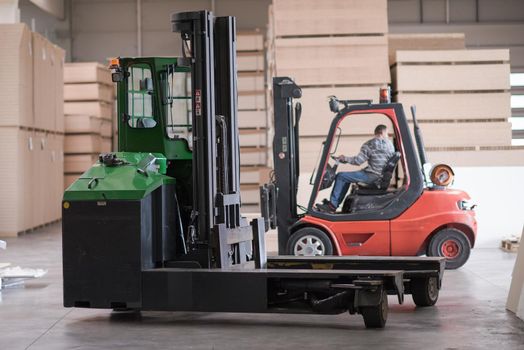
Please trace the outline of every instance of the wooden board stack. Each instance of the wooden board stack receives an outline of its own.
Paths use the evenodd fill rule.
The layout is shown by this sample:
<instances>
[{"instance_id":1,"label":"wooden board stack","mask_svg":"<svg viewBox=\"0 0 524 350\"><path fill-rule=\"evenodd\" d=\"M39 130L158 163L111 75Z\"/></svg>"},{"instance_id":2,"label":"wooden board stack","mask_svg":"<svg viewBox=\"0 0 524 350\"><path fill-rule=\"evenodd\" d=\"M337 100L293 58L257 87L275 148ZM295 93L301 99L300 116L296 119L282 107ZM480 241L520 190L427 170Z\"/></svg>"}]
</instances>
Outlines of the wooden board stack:
<instances>
[{"instance_id":1,"label":"wooden board stack","mask_svg":"<svg viewBox=\"0 0 524 350\"><path fill-rule=\"evenodd\" d=\"M65 153L64 168L65 177L63 186L66 188L93 164L97 161L98 154L112 151L112 126L114 99L114 90L110 70L98 63L66 63L64 73L64 85L65 136L64 149Z\"/></svg>"},{"instance_id":2,"label":"wooden board stack","mask_svg":"<svg viewBox=\"0 0 524 350\"><path fill-rule=\"evenodd\" d=\"M0 236L14 236L60 219L61 215L61 201L63 190L63 132L64 128L62 91L63 81L64 50L53 44L37 33L32 33L25 24L0 24L0 112L0 147L2 151L0 158L2 177L0 184L0 192L2 196L0 203Z\"/></svg>"},{"instance_id":3,"label":"wooden board stack","mask_svg":"<svg viewBox=\"0 0 524 350\"><path fill-rule=\"evenodd\" d=\"M263 35L258 31L251 32L239 32L237 36L238 97L238 113L241 171L241 192L244 211L258 210L259 200L259 186L267 181L269 171L267 166L270 149L268 145L268 126L266 112L265 87L265 64Z\"/></svg>"},{"instance_id":4,"label":"wooden board stack","mask_svg":"<svg viewBox=\"0 0 524 350\"><path fill-rule=\"evenodd\" d=\"M465 43L465 33L434 33L424 34L420 33L416 34L409 33L411 34L388 34L388 56L390 65L394 65L396 52L400 50L463 50L466 48Z\"/></svg>"},{"instance_id":5,"label":"wooden board stack","mask_svg":"<svg viewBox=\"0 0 524 350\"><path fill-rule=\"evenodd\" d=\"M456 166L503 166L524 165L524 148L511 146L510 101L510 77L509 50L486 50L444 49L446 44L442 41L439 50L414 50L413 40L409 40L408 50L402 50L403 43L397 40L395 53L389 52L394 59L391 69L393 79L394 99L404 104L406 113L411 105L417 105L417 116L423 133L425 145L432 163L444 162ZM450 47L459 46L456 39L450 38ZM427 48L421 44L422 49Z\"/></svg>"},{"instance_id":6,"label":"wooden board stack","mask_svg":"<svg viewBox=\"0 0 524 350\"><path fill-rule=\"evenodd\" d=\"M378 103L379 89L390 82L390 72L387 58L388 54L387 37L388 29L386 0L372 0L368 1L350 0L337 1L333 0L320 1L312 0L273 0L269 10L268 36L267 40L268 74L270 78L274 76L290 76L302 89L303 97L299 100L302 104L301 133L301 149L321 148L319 141L326 136L333 117L328 105L328 96L334 95L341 99L371 99ZM316 155L301 156L301 172L311 172L316 165ZM370 136L375 125L368 124ZM355 139L354 144L357 152L359 147Z\"/></svg>"}]
</instances>

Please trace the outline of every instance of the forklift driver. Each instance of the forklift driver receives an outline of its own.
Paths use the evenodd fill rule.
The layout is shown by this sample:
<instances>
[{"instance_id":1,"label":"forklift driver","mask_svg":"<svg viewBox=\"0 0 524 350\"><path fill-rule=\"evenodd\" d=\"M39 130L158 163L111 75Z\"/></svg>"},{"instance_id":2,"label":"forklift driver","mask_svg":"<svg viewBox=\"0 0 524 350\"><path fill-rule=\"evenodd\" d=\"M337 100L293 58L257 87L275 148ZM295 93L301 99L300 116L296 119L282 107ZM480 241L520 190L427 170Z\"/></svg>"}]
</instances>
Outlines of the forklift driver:
<instances>
[{"instance_id":1,"label":"forklift driver","mask_svg":"<svg viewBox=\"0 0 524 350\"><path fill-rule=\"evenodd\" d=\"M316 208L320 211L328 213L335 213L338 207L342 202L348 190L351 183L356 183L371 184L380 179L384 167L389 159L395 152L393 144L388 138L388 131L386 125L377 125L374 131L374 137L363 144L358 155L352 157L348 157L341 155L335 158L342 163L348 163L354 165L360 165L367 161L368 166L361 170L348 172L341 172L336 175L335 181L331 195L330 200L324 199L322 203L316 204Z\"/></svg>"}]
</instances>

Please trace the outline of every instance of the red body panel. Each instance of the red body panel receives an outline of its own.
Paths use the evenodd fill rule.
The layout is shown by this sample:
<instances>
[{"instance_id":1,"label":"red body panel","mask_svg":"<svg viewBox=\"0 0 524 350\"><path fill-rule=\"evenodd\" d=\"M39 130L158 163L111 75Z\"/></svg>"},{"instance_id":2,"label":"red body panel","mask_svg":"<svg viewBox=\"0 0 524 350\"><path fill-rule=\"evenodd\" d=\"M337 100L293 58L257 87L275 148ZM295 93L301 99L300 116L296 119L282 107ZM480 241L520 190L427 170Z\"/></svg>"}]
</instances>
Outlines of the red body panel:
<instances>
[{"instance_id":1,"label":"red body panel","mask_svg":"<svg viewBox=\"0 0 524 350\"><path fill-rule=\"evenodd\" d=\"M470 200L469 196L463 191L448 189L432 191L426 189L415 203L397 218L386 221L329 221L307 215L301 219L299 223L320 227L332 237L338 255L357 255L380 256L388 255L399 256L413 256L421 253L431 235L439 228L448 226L460 228L467 235L473 246L476 235L477 227L474 211L459 209L457 202L461 200Z\"/></svg>"}]
</instances>

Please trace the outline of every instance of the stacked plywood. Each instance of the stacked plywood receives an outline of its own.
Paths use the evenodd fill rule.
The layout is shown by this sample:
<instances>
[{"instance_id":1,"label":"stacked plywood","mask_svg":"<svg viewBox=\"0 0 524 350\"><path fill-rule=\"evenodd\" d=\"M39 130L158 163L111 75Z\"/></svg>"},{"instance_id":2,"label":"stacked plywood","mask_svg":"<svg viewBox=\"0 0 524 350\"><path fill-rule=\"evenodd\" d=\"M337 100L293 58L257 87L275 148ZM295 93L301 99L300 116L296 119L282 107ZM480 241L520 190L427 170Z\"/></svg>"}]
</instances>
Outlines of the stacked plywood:
<instances>
[{"instance_id":1,"label":"stacked plywood","mask_svg":"<svg viewBox=\"0 0 524 350\"><path fill-rule=\"evenodd\" d=\"M241 185L243 208L258 208L259 200L259 186L267 181L268 167L267 169L269 147L268 146L268 126L266 112L265 89L265 63L263 35L258 31L252 32L240 32L237 37L238 96L238 108L239 138L241 154Z\"/></svg>"},{"instance_id":2,"label":"stacked plywood","mask_svg":"<svg viewBox=\"0 0 524 350\"><path fill-rule=\"evenodd\" d=\"M390 74L388 62L387 21L387 0L362 1L358 0L325 1L305 0L274 0L269 9L268 42L268 78L275 76L290 76L302 89L302 115L300 128L302 149L320 149L322 138L326 136L333 117L328 105L328 96L334 95L341 99L371 99L378 103L379 89L390 82ZM301 171L310 173L315 166L317 159L316 155L301 156ZM375 126L370 123L366 127L370 136ZM360 147L355 139L356 151ZM267 100L272 100L269 92ZM268 110L272 119L272 110Z\"/></svg>"},{"instance_id":3,"label":"stacked plywood","mask_svg":"<svg viewBox=\"0 0 524 350\"><path fill-rule=\"evenodd\" d=\"M0 184L0 192L2 196L0 203L0 236L12 236L57 220L61 217L61 206L63 175L63 107L62 94L64 51L36 33L32 33L24 24L0 24L0 116L0 147L2 151L0 158L2 177Z\"/></svg>"},{"instance_id":4,"label":"stacked plywood","mask_svg":"<svg viewBox=\"0 0 524 350\"><path fill-rule=\"evenodd\" d=\"M388 41L389 62L392 66L395 62L395 55L397 51L402 50L460 50L465 49L465 33L433 33L425 34L419 33L415 34L411 33L409 34L389 34Z\"/></svg>"},{"instance_id":5,"label":"stacked plywood","mask_svg":"<svg viewBox=\"0 0 524 350\"><path fill-rule=\"evenodd\" d=\"M65 130L66 134L64 148L65 153L64 168L65 177L64 184L66 188L95 162L100 153L112 151L112 123L114 96L114 90L109 69L97 63L69 63L65 65L64 80L64 90Z\"/></svg>"},{"instance_id":6,"label":"stacked plywood","mask_svg":"<svg viewBox=\"0 0 524 350\"><path fill-rule=\"evenodd\" d=\"M502 162L506 165L524 164L524 154L521 149L511 147L511 125L508 120L511 115L509 74L510 76L509 50L396 50L392 67L393 84L396 100L403 103L406 111L410 105L417 105L417 115L424 137L425 145L430 154L430 161L435 162L443 161L454 165L493 165Z\"/></svg>"}]
</instances>

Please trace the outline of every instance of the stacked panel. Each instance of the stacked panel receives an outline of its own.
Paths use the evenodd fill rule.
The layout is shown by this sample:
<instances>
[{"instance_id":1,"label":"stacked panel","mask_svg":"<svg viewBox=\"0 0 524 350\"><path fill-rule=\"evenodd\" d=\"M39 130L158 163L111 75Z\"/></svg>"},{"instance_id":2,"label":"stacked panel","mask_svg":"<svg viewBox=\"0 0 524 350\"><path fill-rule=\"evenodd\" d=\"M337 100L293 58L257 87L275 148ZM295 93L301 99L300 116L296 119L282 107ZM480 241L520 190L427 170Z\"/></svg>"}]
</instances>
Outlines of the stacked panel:
<instances>
[{"instance_id":1,"label":"stacked panel","mask_svg":"<svg viewBox=\"0 0 524 350\"><path fill-rule=\"evenodd\" d=\"M0 100L0 146L3 150L0 160L3 175L0 184L0 191L3 197L0 203L0 236L14 236L60 219L63 176L63 103L62 95L64 51L37 33L33 33L23 24L0 24Z\"/></svg>"},{"instance_id":2,"label":"stacked panel","mask_svg":"<svg viewBox=\"0 0 524 350\"><path fill-rule=\"evenodd\" d=\"M265 88L265 56L263 35L258 31L251 32L239 32L237 36L238 97L238 116L241 172L241 195L244 211L258 210L259 202L259 186L267 181L268 170L267 166L270 149L268 142L268 127L266 111Z\"/></svg>"},{"instance_id":3,"label":"stacked panel","mask_svg":"<svg viewBox=\"0 0 524 350\"><path fill-rule=\"evenodd\" d=\"M509 120L511 116L510 101L510 78L509 50L399 50L394 53L392 69L393 85L396 101L403 103L406 109L411 105L417 105L417 115L424 138L425 146L433 163L445 162L455 166L515 165L524 163L524 149L511 146L512 132ZM521 156L523 160L513 162Z\"/></svg>"},{"instance_id":4,"label":"stacked panel","mask_svg":"<svg viewBox=\"0 0 524 350\"><path fill-rule=\"evenodd\" d=\"M65 141L64 148L65 152L64 171L65 175L64 186L66 188L95 163L100 153L112 152L114 96L114 90L109 69L97 63L69 63L65 65L64 80Z\"/></svg>"},{"instance_id":5,"label":"stacked panel","mask_svg":"<svg viewBox=\"0 0 524 350\"><path fill-rule=\"evenodd\" d=\"M356 0L326 1L274 0L269 9L268 40L267 38L268 79L277 76L289 76L302 88L302 115L300 125L300 148L301 155L300 164L302 173L311 173L317 164L318 153L327 134L334 115L329 109L328 97L334 95L343 100L368 99L378 102L380 88L386 86L390 81L390 74L388 62L387 21L387 0L360 1ZM370 122L365 127L366 131L363 138L351 134L346 140L346 153L358 152L361 140L373 134L374 125ZM266 99L271 100L271 91ZM268 115L273 118L271 109Z\"/></svg>"}]
</instances>

